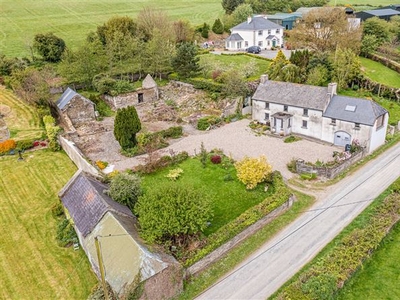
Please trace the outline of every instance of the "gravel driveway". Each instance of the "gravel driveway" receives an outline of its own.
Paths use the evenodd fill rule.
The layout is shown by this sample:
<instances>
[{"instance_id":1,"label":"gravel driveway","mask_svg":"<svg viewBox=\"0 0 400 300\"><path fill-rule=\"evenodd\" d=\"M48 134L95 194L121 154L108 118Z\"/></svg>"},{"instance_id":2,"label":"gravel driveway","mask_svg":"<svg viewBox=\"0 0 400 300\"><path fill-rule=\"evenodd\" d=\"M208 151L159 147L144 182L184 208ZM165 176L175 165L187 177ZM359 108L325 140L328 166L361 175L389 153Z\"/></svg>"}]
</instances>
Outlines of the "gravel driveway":
<instances>
[{"instance_id":1,"label":"gravel driveway","mask_svg":"<svg viewBox=\"0 0 400 300\"><path fill-rule=\"evenodd\" d=\"M279 170L285 178L290 178L294 175L287 169L286 164L293 158L300 158L306 161L314 162L319 159L321 161L330 161L334 150L340 150L339 148L321 143L307 140L302 140L292 143L284 143L282 139L278 137L258 136L248 127L250 120L241 120L236 122L225 125L223 127L206 132L198 132L177 140L173 140L170 146L159 151L164 154L168 154L170 149L176 152L187 151L191 156L200 152L200 147L202 142L207 150L211 150L217 148L223 150L226 155L229 155L236 160L241 159L246 156L253 157L257 157L264 154L274 170ZM128 158L114 163L114 169L124 170L145 162L144 161L145 155L132 158Z\"/></svg>"}]
</instances>

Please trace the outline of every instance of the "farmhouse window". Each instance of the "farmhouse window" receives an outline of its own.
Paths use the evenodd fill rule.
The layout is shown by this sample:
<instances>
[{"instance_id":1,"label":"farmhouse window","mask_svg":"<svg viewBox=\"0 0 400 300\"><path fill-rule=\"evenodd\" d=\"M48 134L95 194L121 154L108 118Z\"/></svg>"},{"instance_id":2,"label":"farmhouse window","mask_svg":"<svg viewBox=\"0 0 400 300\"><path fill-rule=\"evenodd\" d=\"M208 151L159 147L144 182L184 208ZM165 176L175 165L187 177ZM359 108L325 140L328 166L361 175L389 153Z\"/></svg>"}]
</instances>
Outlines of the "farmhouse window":
<instances>
[{"instance_id":1,"label":"farmhouse window","mask_svg":"<svg viewBox=\"0 0 400 300\"><path fill-rule=\"evenodd\" d=\"M263 33L262 29L261 31L260 29L258 32L258 35L262 35Z\"/></svg>"},{"instance_id":2,"label":"farmhouse window","mask_svg":"<svg viewBox=\"0 0 400 300\"><path fill-rule=\"evenodd\" d=\"M265 120L268 121L269 121L269 113L265 113Z\"/></svg>"},{"instance_id":3,"label":"farmhouse window","mask_svg":"<svg viewBox=\"0 0 400 300\"><path fill-rule=\"evenodd\" d=\"M360 123L355 123L355 129L359 130L360 128Z\"/></svg>"},{"instance_id":4,"label":"farmhouse window","mask_svg":"<svg viewBox=\"0 0 400 300\"><path fill-rule=\"evenodd\" d=\"M248 41L245 41L245 46L247 49L248 45Z\"/></svg>"},{"instance_id":5,"label":"farmhouse window","mask_svg":"<svg viewBox=\"0 0 400 300\"><path fill-rule=\"evenodd\" d=\"M307 127L308 123L307 125L308 122L304 120L302 122L302 128L307 128Z\"/></svg>"},{"instance_id":6,"label":"farmhouse window","mask_svg":"<svg viewBox=\"0 0 400 300\"><path fill-rule=\"evenodd\" d=\"M261 41L259 41L258 44L258 46L262 47L263 46L263 42Z\"/></svg>"},{"instance_id":7,"label":"farmhouse window","mask_svg":"<svg viewBox=\"0 0 400 300\"><path fill-rule=\"evenodd\" d=\"M284 105L283 111L284 110L286 113L288 110L288 105Z\"/></svg>"},{"instance_id":8,"label":"farmhouse window","mask_svg":"<svg viewBox=\"0 0 400 300\"><path fill-rule=\"evenodd\" d=\"M334 125L336 125L336 119L332 118L331 120L331 124Z\"/></svg>"},{"instance_id":9,"label":"farmhouse window","mask_svg":"<svg viewBox=\"0 0 400 300\"><path fill-rule=\"evenodd\" d=\"M276 29L276 34L279 34L280 33L280 29Z\"/></svg>"},{"instance_id":10,"label":"farmhouse window","mask_svg":"<svg viewBox=\"0 0 400 300\"><path fill-rule=\"evenodd\" d=\"M268 35L270 35L271 34L271 30L268 30Z\"/></svg>"},{"instance_id":11,"label":"farmhouse window","mask_svg":"<svg viewBox=\"0 0 400 300\"><path fill-rule=\"evenodd\" d=\"M265 102L265 109L270 109L270 106L269 102Z\"/></svg>"},{"instance_id":12,"label":"farmhouse window","mask_svg":"<svg viewBox=\"0 0 400 300\"><path fill-rule=\"evenodd\" d=\"M306 108L303 109L303 114L304 116L308 116L308 109Z\"/></svg>"},{"instance_id":13,"label":"farmhouse window","mask_svg":"<svg viewBox=\"0 0 400 300\"><path fill-rule=\"evenodd\" d=\"M379 128L383 126L384 124L384 115L381 116L377 118L377 122L376 127Z\"/></svg>"},{"instance_id":14,"label":"farmhouse window","mask_svg":"<svg viewBox=\"0 0 400 300\"><path fill-rule=\"evenodd\" d=\"M291 119L289 117L288 122L288 128L292 127L291 126Z\"/></svg>"}]
</instances>

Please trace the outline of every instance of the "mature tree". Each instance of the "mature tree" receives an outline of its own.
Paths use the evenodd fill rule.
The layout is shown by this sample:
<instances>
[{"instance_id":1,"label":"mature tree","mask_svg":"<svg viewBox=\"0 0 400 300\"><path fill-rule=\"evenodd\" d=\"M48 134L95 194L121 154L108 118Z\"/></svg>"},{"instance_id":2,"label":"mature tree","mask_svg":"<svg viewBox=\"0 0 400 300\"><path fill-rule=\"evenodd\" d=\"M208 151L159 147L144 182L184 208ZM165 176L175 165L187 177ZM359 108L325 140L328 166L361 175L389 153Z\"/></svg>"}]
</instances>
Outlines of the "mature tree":
<instances>
[{"instance_id":1,"label":"mature tree","mask_svg":"<svg viewBox=\"0 0 400 300\"><path fill-rule=\"evenodd\" d=\"M328 80L329 76L329 72L327 68L323 65L317 65L317 66L309 70L306 83L310 85L320 86L324 86Z\"/></svg>"},{"instance_id":2,"label":"mature tree","mask_svg":"<svg viewBox=\"0 0 400 300\"><path fill-rule=\"evenodd\" d=\"M291 63L286 65L281 69L280 74L280 78L282 81L296 83L301 83L303 80L301 76L301 69L296 65Z\"/></svg>"},{"instance_id":3,"label":"mature tree","mask_svg":"<svg viewBox=\"0 0 400 300\"><path fill-rule=\"evenodd\" d=\"M67 51L63 56L63 58L59 65L59 71L67 84L72 84L76 83L83 84L87 87L92 87L92 81L95 75L99 74L107 70L107 57L104 48L98 39L94 39L92 42L87 42L75 51Z\"/></svg>"},{"instance_id":4,"label":"mature tree","mask_svg":"<svg viewBox=\"0 0 400 300\"><path fill-rule=\"evenodd\" d=\"M247 20L249 16L252 16L253 14L253 10L251 6L251 5L243 3L238 6L232 14L233 18L234 18L235 24L239 24Z\"/></svg>"},{"instance_id":5,"label":"mature tree","mask_svg":"<svg viewBox=\"0 0 400 300\"><path fill-rule=\"evenodd\" d=\"M350 26L346 16L340 8L324 7L323 8L315 9L306 14L296 26L292 30L288 42L296 48L301 48L303 47L317 51L334 51L337 47L342 48L350 48L357 52L359 50L361 38L361 29L353 26Z\"/></svg>"},{"instance_id":6,"label":"mature tree","mask_svg":"<svg viewBox=\"0 0 400 300\"><path fill-rule=\"evenodd\" d=\"M283 80L281 71L283 67L289 64L290 63L287 59L283 52L280 49L277 55L273 60L270 65L268 69L268 74L270 79L275 80Z\"/></svg>"},{"instance_id":7,"label":"mature tree","mask_svg":"<svg viewBox=\"0 0 400 300\"><path fill-rule=\"evenodd\" d=\"M389 29L390 27L387 21L378 18L378 17L374 17L366 20L363 24L363 33L364 37L367 35L371 35L375 37L378 46L382 45L383 43L388 41L390 40L389 33Z\"/></svg>"},{"instance_id":8,"label":"mature tree","mask_svg":"<svg viewBox=\"0 0 400 300\"><path fill-rule=\"evenodd\" d=\"M179 76L186 77L190 77L196 75L200 71L199 60L201 60L197 56L197 47L192 43L181 43L178 47L175 55L172 60L172 66Z\"/></svg>"},{"instance_id":9,"label":"mature tree","mask_svg":"<svg viewBox=\"0 0 400 300\"><path fill-rule=\"evenodd\" d=\"M371 54L378 48L379 44L379 42L375 36L371 34L365 34L363 37L361 45L361 54L366 57L370 54Z\"/></svg>"},{"instance_id":10,"label":"mature tree","mask_svg":"<svg viewBox=\"0 0 400 300\"><path fill-rule=\"evenodd\" d=\"M47 106L49 102L50 98L49 86L48 81L50 76L47 68L40 71L32 67L29 67L24 69L15 69L12 73L9 83L14 92L22 99L28 103L34 105L43 105Z\"/></svg>"},{"instance_id":11,"label":"mature tree","mask_svg":"<svg viewBox=\"0 0 400 300\"><path fill-rule=\"evenodd\" d=\"M400 41L400 16L399 15L391 17L389 24L389 31L394 35L393 38L395 42L399 43Z\"/></svg>"},{"instance_id":12,"label":"mature tree","mask_svg":"<svg viewBox=\"0 0 400 300\"><path fill-rule=\"evenodd\" d=\"M189 42L193 41L194 37L194 29L191 25L189 21L183 20L179 20L173 23L173 28L175 36L175 42L178 43L185 42Z\"/></svg>"},{"instance_id":13,"label":"mature tree","mask_svg":"<svg viewBox=\"0 0 400 300\"><path fill-rule=\"evenodd\" d=\"M211 220L212 216L212 211L211 204L208 198L204 195L190 186L178 185L174 183L158 185L145 193L137 202L135 209L139 221L141 234L147 241L161 243L169 241L176 245L185 245L191 236L195 235L204 230L207 226L207 222Z\"/></svg>"},{"instance_id":14,"label":"mature tree","mask_svg":"<svg viewBox=\"0 0 400 300\"><path fill-rule=\"evenodd\" d=\"M118 109L117 114L114 121L114 135L116 139L119 143L122 149L126 150L135 147L137 144L136 135L141 129L141 123L138 116L137 112L134 106L129 106L129 107Z\"/></svg>"},{"instance_id":15,"label":"mature tree","mask_svg":"<svg viewBox=\"0 0 400 300\"><path fill-rule=\"evenodd\" d=\"M57 62L61 60L61 57L66 47L64 40L56 36L52 33L45 34L36 34L34 37L33 49L42 56L45 61L52 62Z\"/></svg>"},{"instance_id":16,"label":"mature tree","mask_svg":"<svg viewBox=\"0 0 400 300\"><path fill-rule=\"evenodd\" d=\"M238 97L238 96L242 97L247 96L249 92L249 88L247 82L242 74L235 69L230 69L222 74L219 79L223 84L223 88L222 91L224 95L231 97Z\"/></svg>"},{"instance_id":17,"label":"mature tree","mask_svg":"<svg viewBox=\"0 0 400 300\"><path fill-rule=\"evenodd\" d=\"M144 7L139 13L137 17L138 30L143 37L145 41L149 41L153 36L154 32L161 32L163 35L166 41L175 41L174 34L173 24L169 21L168 16L164 11L154 9L149 7Z\"/></svg>"},{"instance_id":18,"label":"mature tree","mask_svg":"<svg viewBox=\"0 0 400 300\"><path fill-rule=\"evenodd\" d=\"M161 78L162 75L167 73L172 70L171 63L171 57L173 57L175 53L175 46L173 42L169 40L166 40L162 32L155 28L150 41L146 45L145 54L144 60L146 64L146 68L145 70L154 75L158 75Z\"/></svg>"},{"instance_id":19,"label":"mature tree","mask_svg":"<svg viewBox=\"0 0 400 300\"><path fill-rule=\"evenodd\" d=\"M222 6L225 11L226 14L230 14L234 12L234 11L240 4L244 3L245 0L222 0Z\"/></svg>"},{"instance_id":20,"label":"mature tree","mask_svg":"<svg viewBox=\"0 0 400 300\"><path fill-rule=\"evenodd\" d=\"M224 27L220 19L219 18L215 20L213 25L212 27L212 31L217 34L222 34L224 31Z\"/></svg>"},{"instance_id":21,"label":"mature tree","mask_svg":"<svg viewBox=\"0 0 400 300\"><path fill-rule=\"evenodd\" d=\"M338 84L338 89L347 88L360 74L360 70L361 66L359 58L354 52L349 49L339 49L332 55L333 63L333 78Z\"/></svg>"},{"instance_id":22,"label":"mature tree","mask_svg":"<svg viewBox=\"0 0 400 300\"><path fill-rule=\"evenodd\" d=\"M201 36L206 39L210 36L209 35L210 26L206 23L205 22L201 28Z\"/></svg>"},{"instance_id":23,"label":"mature tree","mask_svg":"<svg viewBox=\"0 0 400 300\"><path fill-rule=\"evenodd\" d=\"M268 1L264 0L245 0L245 3L250 5L251 6L254 13L261 13L266 12L266 6Z\"/></svg>"},{"instance_id":24,"label":"mature tree","mask_svg":"<svg viewBox=\"0 0 400 300\"><path fill-rule=\"evenodd\" d=\"M132 210L133 210L136 203L138 199L138 197L142 195L142 190L140 185L141 181L137 175L133 174L123 173L119 173L112 178L110 185L110 187L106 192L111 198L117 202L127 206Z\"/></svg>"},{"instance_id":25,"label":"mature tree","mask_svg":"<svg viewBox=\"0 0 400 300\"><path fill-rule=\"evenodd\" d=\"M123 16L115 16L110 18L107 22L102 25L97 27L97 31L96 32L98 37L104 46L116 39L114 38L120 36L115 34L118 33L125 37L134 37L138 34L137 25L133 19L127 16L121 17Z\"/></svg>"},{"instance_id":26,"label":"mature tree","mask_svg":"<svg viewBox=\"0 0 400 300\"><path fill-rule=\"evenodd\" d=\"M0 54L0 76L8 76L12 74L13 70L22 70L26 68L27 66L27 61L22 60L18 58L11 58L1 53Z\"/></svg>"},{"instance_id":27,"label":"mature tree","mask_svg":"<svg viewBox=\"0 0 400 300\"><path fill-rule=\"evenodd\" d=\"M230 29L236 25L234 18L232 14L229 15L225 14L222 18L222 22L224 26L224 31L226 32L230 32Z\"/></svg>"}]
</instances>

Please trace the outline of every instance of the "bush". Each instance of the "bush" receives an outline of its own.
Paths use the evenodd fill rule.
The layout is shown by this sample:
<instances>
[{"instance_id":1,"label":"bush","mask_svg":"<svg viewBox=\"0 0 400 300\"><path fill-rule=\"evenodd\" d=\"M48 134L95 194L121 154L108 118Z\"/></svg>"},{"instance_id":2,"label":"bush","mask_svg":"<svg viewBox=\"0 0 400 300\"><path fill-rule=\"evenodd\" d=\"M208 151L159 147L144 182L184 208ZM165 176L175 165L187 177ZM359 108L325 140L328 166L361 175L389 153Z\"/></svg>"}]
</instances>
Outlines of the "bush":
<instances>
[{"instance_id":1,"label":"bush","mask_svg":"<svg viewBox=\"0 0 400 300\"><path fill-rule=\"evenodd\" d=\"M16 148L17 144L15 141L15 140L10 139L3 142L0 142L0 155L3 155L8 153Z\"/></svg>"},{"instance_id":2,"label":"bush","mask_svg":"<svg viewBox=\"0 0 400 300\"><path fill-rule=\"evenodd\" d=\"M205 90L209 92L214 92L218 93L222 92L224 85L220 83L217 83L211 80L209 80L202 78L189 78L185 81L191 84L197 89L201 89Z\"/></svg>"},{"instance_id":3,"label":"bush","mask_svg":"<svg viewBox=\"0 0 400 300\"><path fill-rule=\"evenodd\" d=\"M183 127L181 126L173 126L175 127L171 127L165 130L160 131L161 136L164 138L178 138L182 136L183 134Z\"/></svg>"},{"instance_id":4,"label":"bush","mask_svg":"<svg viewBox=\"0 0 400 300\"><path fill-rule=\"evenodd\" d=\"M297 159L296 158L292 158L290 162L287 163L287 167L290 172L293 173L297 173L296 165L297 161Z\"/></svg>"},{"instance_id":5,"label":"bush","mask_svg":"<svg viewBox=\"0 0 400 300\"><path fill-rule=\"evenodd\" d=\"M284 139L284 143L290 143L295 142L301 140L301 138L293 135L290 135L290 136Z\"/></svg>"},{"instance_id":6,"label":"bush","mask_svg":"<svg viewBox=\"0 0 400 300\"><path fill-rule=\"evenodd\" d=\"M49 142L48 147L53 151L57 151L61 149L57 139L58 135L58 134L61 130L61 128L60 127L55 125L55 120L52 116L48 115L43 117L43 122L45 125L46 132Z\"/></svg>"},{"instance_id":7,"label":"bush","mask_svg":"<svg viewBox=\"0 0 400 300\"><path fill-rule=\"evenodd\" d=\"M191 187L178 185L174 183L169 183L158 186L151 190L147 191L144 195L140 197L134 211L139 217L140 231L143 238L150 242L156 242L161 243L169 241L175 244L183 244L187 242L189 238L205 229L212 216L211 203L209 199Z\"/></svg>"},{"instance_id":8,"label":"bush","mask_svg":"<svg viewBox=\"0 0 400 300\"><path fill-rule=\"evenodd\" d=\"M16 149L22 151L30 149L37 146L41 145L41 142L34 139L23 139L25 140L21 140L17 141L17 144Z\"/></svg>"},{"instance_id":9,"label":"bush","mask_svg":"<svg viewBox=\"0 0 400 300\"><path fill-rule=\"evenodd\" d=\"M212 155L210 159L213 164L220 164L221 162L221 156L219 155Z\"/></svg>"},{"instance_id":10,"label":"bush","mask_svg":"<svg viewBox=\"0 0 400 300\"><path fill-rule=\"evenodd\" d=\"M73 243L74 241L78 240L78 238L75 231L73 226L65 216L64 214L62 217L58 219L57 226L57 230L56 239L58 243L61 247L66 247Z\"/></svg>"},{"instance_id":11,"label":"bush","mask_svg":"<svg viewBox=\"0 0 400 300\"><path fill-rule=\"evenodd\" d=\"M201 118L198 120L197 127L198 130L207 130L210 126L215 125L221 122L221 118L220 118L216 116L208 116Z\"/></svg>"},{"instance_id":12,"label":"bush","mask_svg":"<svg viewBox=\"0 0 400 300\"><path fill-rule=\"evenodd\" d=\"M169 171L169 173L164 177L166 177L172 180L172 181L176 181L181 175L183 172L184 171L180 168L175 168L177 169L173 169Z\"/></svg>"},{"instance_id":13,"label":"bush","mask_svg":"<svg viewBox=\"0 0 400 300\"><path fill-rule=\"evenodd\" d=\"M265 156L261 156L258 158L252 158L246 157L239 162L235 163L235 167L237 171L237 176L240 181L246 185L246 189L252 189L256 187L258 183L265 181L268 177L268 176L272 171L272 167L267 161Z\"/></svg>"},{"instance_id":14,"label":"bush","mask_svg":"<svg viewBox=\"0 0 400 300\"><path fill-rule=\"evenodd\" d=\"M120 173L116 175L111 179L110 188L105 193L110 196L113 200L128 207L133 210L136 203L138 199L138 197L142 195L142 192L140 184L140 179L137 175L125 173Z\"/></svg>"}]
</instances>

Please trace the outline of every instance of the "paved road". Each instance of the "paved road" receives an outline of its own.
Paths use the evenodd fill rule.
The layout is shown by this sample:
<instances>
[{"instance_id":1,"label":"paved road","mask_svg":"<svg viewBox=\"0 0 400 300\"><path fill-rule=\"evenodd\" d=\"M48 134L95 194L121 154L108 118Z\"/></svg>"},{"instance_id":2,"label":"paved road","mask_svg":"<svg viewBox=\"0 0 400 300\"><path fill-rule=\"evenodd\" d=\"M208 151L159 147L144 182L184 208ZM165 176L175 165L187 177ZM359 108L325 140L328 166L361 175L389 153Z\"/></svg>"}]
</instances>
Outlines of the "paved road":
<instances>
[{"instance_id":1,"label":"paved road","mask_svg":"<svg viewBox=\"0 0 400 300\"><path fill-rule=\"evenodd\" d=\"M309 261L347 225L396 179L400 176L400 146L398 145L376 159L370 162L360 170L333 186L329 188L329 196L324 199L319 199L309 212L303 214L294 222L278 234L232 272L215 285L198 297L198 299L265 299L271 295Z\"/></svg>"}]
</instances>

